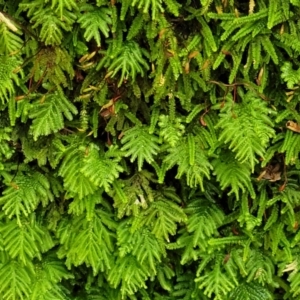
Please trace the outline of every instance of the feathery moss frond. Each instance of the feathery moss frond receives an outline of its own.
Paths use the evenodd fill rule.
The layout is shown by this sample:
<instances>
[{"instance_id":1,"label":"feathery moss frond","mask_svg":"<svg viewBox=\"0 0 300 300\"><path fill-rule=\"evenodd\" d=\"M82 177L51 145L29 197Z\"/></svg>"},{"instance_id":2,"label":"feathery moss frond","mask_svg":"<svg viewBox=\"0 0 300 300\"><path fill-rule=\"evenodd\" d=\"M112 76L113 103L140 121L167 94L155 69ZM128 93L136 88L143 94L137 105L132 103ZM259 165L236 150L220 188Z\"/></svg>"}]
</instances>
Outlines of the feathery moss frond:
<instances>
[{"instance_id":1,"label":"feathery moss frond","mask_svg":"<svg viewBox=\"0 0 300 300\"><path fill-rule=\"evenodd\" d=\"M246 163L241 163L237 161L232 153L226 151L226 155L223 155L222 161L215 160L213 163L214 167L214 174L216 175L217 179L220 183L222 189L231 188L228 194L231 195L233 192L238 200L240 197L240 190L245 194L248 190L252 198L256 197L255 196L255 192L253 186L251 182L251 167L249 163L245 162Z\"/></svg>"},{"instance_id":2,"label":"feathery moss frond","mask_svg":"<svg viewBox=\"0 0 300 300\"><path fill-rule=\"evenodd\" d=\"M19 63L17 59L13 57L1 56L0 57L0 83L1 81L0 90L0 99L2 103L6 103L9 99L14 97L15 93L14 84L18 85L19 81L19 79L17 75L16 75L14 71L16 70L19 65ZM1 27L1 22L0 25Z\"/></svg>"},{"instance_id":3,"label":"feathery moss frond","mask_svg":"<svg viewBox=\"0 0 300 300\"><path fill-rule=\"evenodd\" d=\"M172 168L174 165L178 165L178 170L176 178L181 178L182 174L186 176L187 184L191 187L196 187L198 184L203 191L204 188L203 183L204 177L210 178L210 170L212 167L205 155L205 151L201 149L201 141L192 135L189 135L190 139L186 138L181 139L180 143L178 147L169 149L169 153L166 157L164 161L168 169Z\"/></svg>"},{"instance_id":4,"label":"feathery moss frond","mask_svg":"<svg viewBox=\"0 0 300 300\"><path fill-rule=\"evenodd\" d=\"M30 112L29 116L33 121L31 127L31 133L36 141L38 137L42 135L48 135L56 132L63 128L64 128L64 117L68 119L68 120L72 120L74 115L78 113L77 108L60 92L55 92L51 94L46 95L41 99L36 100Z\"/></svg>"},{"instance_id":5,"label":"feathery moss frond","mask_svg":"<svg viewBox=\"0 0 300 300\"><path fill-rule=\"evenodd\" d=\"M143 126L136 126L124 132L124 136L121 141L124 145L121 149L126 157L130 156L131 163L137 159L138 165L138 170L141 172L144 161L148 162L150 165L153 160L153 156L157 154L159 149L158 143L158 139L155 135L149 134L147 128Z\"/></svg>"},{"instance_id":6,"label":"feathery moss frond","mask_svg":"<svg viewBox=\"0 0 300 300\"><path fill-rule=\"evenodd\" d=\"M77 20L85 30L84 36L87 41L89 41L93 38L94 38L98 47L101 45L101 40L100 31L104 36L106 38L108 38L109 34L109 26L112 22L110 16L111 12L109 9L105 8L100 8L96 10L94 8L91 4L88 8L85 6L85 10L81 17Z\"/></svg>"},{"instance_id":7,"label":"feathery moss frond","mask_svg":"<svg viewBox=\"0 0 300 300\"><path fill-rule=\"evenodd\" d=\"M110 213L103 210L97 209L94 214L93 217L88 221L84 214L74 218L70 222L66 217L59 225L57 231L57 236L61 242L61 246L58 252L58 257L61 258L66 257L66 264L69 268L73 265L80 265L84 263L88 266L91 266L95 275L100 271L106 271L112 267L113 263L113 255L115 234L116 224Z\"/></svg>"},{"instance_id":8,"label":"feathery moss frond","mask_svg":"<svg viewBox=\"0 0 300 300\"><path fill-rule=\"evenodd\" d=\"M241 163L249 163L253 172L254 167L258 160L257 155L263 158L265 153L265 149L271 138L275 136L274 130L272 127L272 121L268 115L270 110L264 101L250 94L244 98L242 103L227 102L221 112L219 121L216 128L221 128L222 130L219 140L226 144L229 143L229 148L236 154L235 158Z\"/></svg>"}]
</instances>

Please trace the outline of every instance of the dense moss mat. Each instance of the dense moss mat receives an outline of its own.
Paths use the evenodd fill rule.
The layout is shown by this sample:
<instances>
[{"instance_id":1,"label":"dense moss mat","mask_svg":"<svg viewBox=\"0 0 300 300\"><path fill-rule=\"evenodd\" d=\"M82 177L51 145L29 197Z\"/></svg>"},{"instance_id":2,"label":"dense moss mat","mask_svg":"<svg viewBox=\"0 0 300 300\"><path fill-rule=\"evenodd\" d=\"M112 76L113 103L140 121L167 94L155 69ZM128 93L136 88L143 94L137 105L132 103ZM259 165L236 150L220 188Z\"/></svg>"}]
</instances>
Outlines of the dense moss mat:
<instances>
[{"instance_id":1,"label":"dense moss mat","mask_svg":"<svg viewBox=\"0 0 300 300\"><path fill-rule=\"evenodd\" d=\"M96 300L188 300L192 299L241 300L300 299L299 248L300 191L299 182L300 118L299 114L300 52L300 0L254 0L246 1L224 0L110 0L0 0L0 291L0 298L4 300L30 299L35 300Z\"/></svg>"}]
</instances>

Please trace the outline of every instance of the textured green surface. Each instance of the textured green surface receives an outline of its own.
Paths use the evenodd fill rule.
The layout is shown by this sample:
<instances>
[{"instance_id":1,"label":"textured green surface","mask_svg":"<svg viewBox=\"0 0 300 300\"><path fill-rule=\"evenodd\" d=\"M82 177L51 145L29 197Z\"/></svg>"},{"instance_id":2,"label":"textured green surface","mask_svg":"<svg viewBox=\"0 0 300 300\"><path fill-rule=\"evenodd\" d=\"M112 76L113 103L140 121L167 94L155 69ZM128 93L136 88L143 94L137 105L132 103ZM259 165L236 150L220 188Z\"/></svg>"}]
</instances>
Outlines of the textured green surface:
<instances>
[{"instance_id":1,"label":"textured green surface","mask_svg":"<svg viewBox=\"0 0 300 300\"><path fill-rule=\"evenodd\" d=\"M299 107L300 61L300 0L272 0L241 1L227 0L189 0L185 1L163 0L0 0L0 298L4 300L30 299L35 300L140 300L188 300L192 299L243 300L300 299L299 249L300 195L300 125Z\"/></svg>"}]
</instances>

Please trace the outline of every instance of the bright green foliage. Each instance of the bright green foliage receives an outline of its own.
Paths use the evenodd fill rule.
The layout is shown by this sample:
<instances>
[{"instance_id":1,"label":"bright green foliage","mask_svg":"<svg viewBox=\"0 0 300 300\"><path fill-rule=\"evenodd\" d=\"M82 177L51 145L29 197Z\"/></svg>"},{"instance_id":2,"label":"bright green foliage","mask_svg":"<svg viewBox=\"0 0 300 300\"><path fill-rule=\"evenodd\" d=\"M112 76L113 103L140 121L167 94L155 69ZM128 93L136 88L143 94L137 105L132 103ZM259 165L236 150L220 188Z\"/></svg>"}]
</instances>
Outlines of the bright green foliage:
<instances>
[{"instance_id":1,"label":"bright green foliage","mask_svg":"<svg viewBox=\"0 0 300 300\"><path fill-rule=\"evenodd\" d=\"M243 193L248 191L252 197L255 197L255 193L252 185L250 176L251 172L250 165L249 163L242 163L236 160L233 154L229 152L221 153L221 160L214 160L216 177L220 184L221 188L224 189L230 187L231 189L228 195L235 193L237 199L239 199L239 190L241 189Z\"/></svg>"},{"instance_id":2,"label":"bright green foliage","mask_svg":"<svg viewBox=\"0 0 300 300\"><path fill-rule=\"evenodd\" d=\"M162 115L159 118L158 126L160 127L160 134L163 139L166 143L170 144L171 147L175 147L178 142L179 141L181 136L183 135L185 127L181 124L181 120L180 118L176 118L176 119L171 121L169 117L170 116Z\"/></svg>"},{"instance_id":3,"label":"bright green foliage","mask_svg":"<svg viewBox=\"0 0 300 300\"><path fill-rule=\"evenodd\" d=\"M120 70L121 73L118 85L120 86L124 80L126 80L131 77L134 82L137 74L144 75L144 70L149 68L146 61L143 57L143 53L137 43L133 41L125 42L118 50L111 48L113 52L110 57L113 60L109 63L109 67L108 69L111 73L111 77L115 77L115 76Z\"/></svg>"},{"instance_id":4,"label":"bright green foliage","mask_svg":"<svg viewBox=\"0 0 300 300\"><path fill-rule=\"evenodd\" d=\"M0 79L1 83L0 90L0 99L2 103L6 102L11 97L13 97L15 92L14 88L14 84L18 83L18 78L14 71L18 66L19 64L17 60L13 57L2 56L1 58L0 56Z\"/></svg>"},{"instance_id":5,"label":"bright green foliage","mask_svg":"<svg viewBox=\"0 0 300 300\"><path fill-rule=\"evenodd\" d=\"M2 209L5 213L10 218L14 215L18 217L22 215L28 216L32 212L37 208L38 204L42 203L44 207L51 201L53 201L53 194L51 193L50 186L48 179L42 174L38 172L34 172L32 169L32 172L20 172L14 179L8 176L7 180L8 186L3 192L0 202L2 205ZM3 176L7 175L3 171Z\"/></svg>"},{"instance_id":6,"label":"bright green foliage","mask_svg":"<svg viewBox=\"0 0 300 300\"><path fill-rule=\"evenodd\" d=\"M2 225L1 231L2 230L3 243L3 247L12 258L17 258L26 265L33 257L37 257L41 258L41 252L45 252L55 245L54 244L50 236L48 231L37 223L33 214L30 219L16 220L14 219L10 221L4 219Z\"/></svg>"},{"instance_id":7,"label":"bright green foliage","mask_svg":"<svg viewBox=\"0 0 300 300\"><path fill-rule=\"evenodd\" d=\"M206 256L203 261L200 265L197 272L197 279L195 280L199 286L200 289L204 288L204 294L211 298L211 294L216 294L215 299L223 299L228 292L232 290L236 283L236 278L230 278L223 270L223 257L220 255L218 255L213 266L211 271L207 268L208 270L201 276L199 276L201 271L206 267L206 262L212 258Z\"/></svg>"},{"instance_id":8,"label":"bright green foliage","mask_svg":"<svg viewBox=\"0 0 300 300\"><path fill-rule=\"evenodd\" d=\"M217 229L222 223L224 219L224 215L222 211L215 205L209 201L205 199L194 199L188 206L185 210L188 216L187 223L187 230L183 232L176 242L168 246L171 249L179 249L183 248L184 251L182 255L181 263L184 264L191 260L191 259L195 260L201 255L201 251L207 250L209 246L208 243L208 239L218 234Z\"/></svg>"},{"instance_id":9,"label":"bright green foliage","mask_svg":"<svg viewBox=\"0 0 300 300\"><path fill-rule=\"evenodd\" d=\"M75 277L67 271L65 266L60 259L57 259L56 253L50 252L43 258L43 263L37 263L36 267L36 271L34 279L33 278L34 283L32 287L31 299L38 300L44 300L49 299L53 300L55 299L59 300L68 299L68 292L59 282L65 279L72 279Z\"/></svg>"},{"instance_id":10,"label":"bright green foliage","mask_svg":"<svg viewBox=\"0 0 300 300\"><path fill-rule=\"evenodd\" d=\"M229 145L229 149L236 153L235 160L242 163L249 162L253 173L255 164L257 161L256 155L258 155L262 158L264 158L264 151L271 137L273 137L275 133L272 127L272 123L268 115L269 110L262 100L246 94L243 100L245 103L237 104L231 102L227 102L221 111L220 120L217 125L217 128L221 128L222 132L220 135L219 140Z\"/></svg>"},{"instance_id":11,"label":"bright green foliage","mask_svg":"<svg viewBox=\"0 0 300 300\"><path fill-rule=\"evenodd\" d=\"M9 141L10 143L10 135L12 130L8 127L5 127L0 130L0 149L1 161L8 159L13 155L14 151L10 146ZM0 165L0 170L4 170L4 167L2 163Z\"/></svg>"},{"instance_id":12,"label":"bright green foliage","mask_svg":"<svg viewBox=\"0 0 300 300\"><path fill-rule=\"evenodd\" d=\"M125 156L129 156L131 157L130 161L132 162L137 159L138 165L138 170L141 171L144 161L148 162L150 165L153 160L153 155L156 155L159 148L157 143L158 139L155 136L148 133L146 128L137 126L132 128L125 132L125 136L122 139L122 144L126 144L120 149L125 152Z\"/></svg>"},{"instance_id":13,"label":"bright green foliage","mask_svg":"<svg viewBox=\"0 0 300 300\"><path fill-rule=\"evenodd\" d=\"M5 299L29 299L31 290L30 287L32 273L30 268L20 267L20 265L17 261L11 260L6 259L6 261L1 259L1 265L0 274L2 279L3 277L2 284L0 290L1 296Z\"/></svg>"},{"instance_id":14,"label":"bright green foliage","mask_svg":"<svg viewBox=\"0 0 300 300\"><path fill-rule=\"evenodd\" d=\"M164 241L160 238L158 238L145 227L141 227L141 229L135 230L133 233L128 224L124 223L119 226L118 231L118 241L120 256L122 257L129 253L133 254L141 264L145 264L149 266L152 272L157 273L157 269L156 264L160 263L163 256L167 255L166 254ZM133 247L134 244L137 247Z\"/></svg>"},{"instance_id":15,"label":"bright green foliage","mask_svg":"<svg viewBox=\"0 0 300 300\"><path fill-rule=\"evenodd\" d=\"M179 207L169 200L160 197L158 197L156 202L151 203L150 207L138 216L136 218L133 223L133 229L138 228L143 225L149 226L152 232L159 238L163 238L169 242L170 240L169 235L175 235L177 227L177 223L181 222L186 220L186 216L180 207Z\"/></svg>"},{"instance_id":16,"label":"bright green foliage","mask_svg":"<svg viewBox=\"0 0 300 300\"><path fill-rule=\"evenodd\" d=\"M204 176L209 178L211 165L207 159L204 152L201 148L201 144L200 140L196 138L190 133L187 138L183 138L179 143L180 144L177 148L172 148L168 151L169 153L166 157L164 161L168 169L172 168L176 163L178 166L178 170L176 178L181 178L183 174L186 176L187 184L191 187L201 186L199 187L204 190L203 183Z\"/></svg>"},{"instance_id":17,"label":"bright green foliage","mask_svg":"<svg viewBox=\"0 0 300 300\"><path fill-rule=\"evenodd\" d=\"M57 253L60 258L66 257L66 264L70 269L72 265L80 265L84 263L88 266L92 267L94 274L111 268L112 252L114 248L114 234L112 230L115 229L116 225L111 219L111 215L107 212L102 210L95 210L95 212L89 221L84 214L82 214L72 220L65 219L57 229L57 235L60 240L61 246Z\"/></svg>"},{"instance_id":18,"label":"bright green foliage","mask_svg":"<svg viewBox=\"0 0 300 300\"><path fill-rule=\"evenodd\" d=\"M86 154L86 150L88 145L81 141L74 140L72 146L67 150L65 154L59 171L59 175L63 177L65 191L67 192L66 195L67 198L74 196L78 196L80 200L84 197L94 193L97 189L96 185L92 182L83 174L81 170L84 165L84 161Z\"/></svg>"},{"instance_id":19,"label":"bright green foliage","mask_svg":"<svg viewBox=\"0 0 300 300\"><path fill-rule=\"evenodd\" d=\"M202 246L200 242L205 242L206 239L216 234L216 229L223 223L224 216L221 210L214 204L202 199L192 200L185 211L189 216L187 223L187 228L188 232L194 234L193 241L194 247L197 245Z\"/></svg>"},{"instance_id":20,"label":"bright green foliage","mask_svg":"<svg viewBox=\"0 0 300 300\"><path fill-rule=\"evenodd\" d=\"M112 24L109 15L111 13L109 9L101 8L95 10L93 6L91 5L88 7L84 7L81 9L84 9L84 13L78 20L79 23L81 23L81 27L85 28L84 38L88 41L90 41L92 37L93 38L94 38L97 44L99 47L101 43L101 39L100 32L107 38L109 34L109 29L108 25Z\"/></svg>"},{"instance_id":21,"label":"bright green foliage","mask_svg":"<svg viewBox=\"0 0 300 300\"><path fill-rule=\"evenodd\" d=\"M283 66L281 68L282 73L281 76L286 83L288 88L291 89L300 82L300 73L299 69L297 70L293 70L292 65L290 62L285 62Z\"/></svg>"},{"instance_id":22,"label":"bright green foliage","mask_svg":"<svg viewBox=\"0 0 300 300\"><path fill-rule=\"evenodd\" d=\"M300 217L300 117L299 113L300 83L299 0L202 0L198 1L158 0L0 0L0 299L7 300L215 300L239 300L298 299L300 295L300 235L299 231Z\"/></svg>"},{"instance_id":23,"label":"bright green foliage","mask_svg":"<svg viewBox=\"0 0 300 300\"><path fill-rule=\"evenodd\" d=\"M21 47L22 47L23 41L18 35L15 31L17 31L17 28L13 29L13 30L9 27L7 23L3 22L3 24L1 21L0 25L1 31L0 42L1 46L0 47L1 53L8 55L15 52L18 52ZM12 22L8 19L6 19L6 22ZM14 24L11 25L14 26Z\"/></svg>"},{"instance_id":24,"label":"bright green foliage","mask_svg":"<svg viewBox=\"0 0 300 300\"><path fill-rule=\"evenodd\" d=\"M77 110L75 106L71 103L68 100L62 93L56 92L56 93L44 96L44 98L38 100L32 105L34 105L33 109L29 112L29 118L33 119L30 133L33 135L34 140L37 140L38 137L42 135L48 135L51 133L56 132L64 127L64 115L68 120L72 120L73 118L72 114L77 114Z\"/></svg>"},{"instance_id":25,"label":"bright green foliage","mask_svg":"<svg viewBox=\"0 0 300 300\"><path fill-rule=\"evenodd\" d=\"M87 178L96 186L103 187L105 191L109 191L110 185L115 179L119 177L119 173L123 171L123 168L116 163L120 160L120 153L114 153L113 145L106 153L101 153L100 149L92 144L85 149L85 157L83 161L83 166L80 171Z\"/></svg>"},{"instance_id":26,"label":"bright green foliage","mask_svg":"<svg viewBox=\"0 0 300 300\"><path fill-rule=\"evenodd\" d=\"M260 285L253 282L251 283L242 283L231 292L229 298L227 299L246 300L256 300L264 299L269 300L267 299L272 299L272 297L269 291L265 288Z\"/></svg>"},{"instance_id":27,"label":"bright green foliage","mask_svg":"<svg viewBox=\"0 0 300 300\"><path fill-rule=\"evenodd\" d=\"M115 288L121 286L121 291L122 299L126 295L132 295L136 292L141 288L146 288L145 281L150 275L150 271L147 267L138 262L137 258L129 254L123 257L119 257L116 262L113 269L109 273L108 280L111 285Z\"/></svg>"}]
</instances>

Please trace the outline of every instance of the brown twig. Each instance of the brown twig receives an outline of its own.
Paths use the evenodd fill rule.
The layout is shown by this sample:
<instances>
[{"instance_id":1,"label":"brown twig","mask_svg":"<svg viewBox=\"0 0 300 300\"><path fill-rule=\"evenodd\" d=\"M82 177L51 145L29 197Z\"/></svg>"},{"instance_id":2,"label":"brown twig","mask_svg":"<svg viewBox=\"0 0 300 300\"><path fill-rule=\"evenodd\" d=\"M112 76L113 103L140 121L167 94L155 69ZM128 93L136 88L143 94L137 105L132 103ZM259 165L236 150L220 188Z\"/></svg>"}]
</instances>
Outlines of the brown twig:
<instances>
[{"instance_id":1,"label":"brown twig","mask_svg":"<svg viewBox=\"0 0 300 300\"><path fill-rule=\"evenodd\" d=\"M266 101L267 101L271 100L269 99L264 95L260 93L256 90L250 84L241 82L236 82L232 84L226 84L222 82L219 82L214 80L210 80L207 82L211 83L216 84L220 86L228 87L245 86L246 86L256 93L259 97Z\"/></svg>"}]
</instances>

